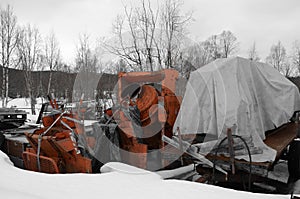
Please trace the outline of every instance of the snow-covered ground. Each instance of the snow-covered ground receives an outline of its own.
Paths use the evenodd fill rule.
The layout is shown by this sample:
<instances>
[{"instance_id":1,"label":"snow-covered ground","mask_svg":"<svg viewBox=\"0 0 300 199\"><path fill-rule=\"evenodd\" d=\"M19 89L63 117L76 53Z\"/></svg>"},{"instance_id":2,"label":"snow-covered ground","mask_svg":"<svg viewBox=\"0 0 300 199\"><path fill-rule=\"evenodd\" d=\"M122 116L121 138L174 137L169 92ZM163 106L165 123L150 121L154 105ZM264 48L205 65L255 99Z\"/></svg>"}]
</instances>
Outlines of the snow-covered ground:
<instances>
[{"instance_id":1,"label":"snow-covered ground","mask_svg":"<svg viewBox=\"0 0 300 199\"><path fill-rule=\"evenodd\" d=\"M37 119L43 103L49 101L43 98L36 98L36 102L35 109L36 115L32 115L31 112L31 108L30 99L28 98L18 98L12 99L10 98L7 105L8 108L16 108L20 110L23 110L27 112L27 122L30 123L35 123ZM104 104L103 107L108 108L112 106L112 100L103 100L99 102ZM69 108L73 108L77 105L74 103L71 103L67 104ZM0 98L0 105L2 105L2 102Z\"/></svg>"},{"instance_id":2,"label":"snow-covered ground","mask_svg":"<svg viewBox=\"0 0 300 199\"><path fill-rule=\"evenodd\" d=\"M74 199L103 198L115 198L146 199L161 198L180 199L189 198L230 199L239 199L244 198L255 199L259 198L272 199L289 199L290 195L272 195L260 194L231 190L210 185L178 180L164 180L157 174L130 166L120 163L109 163L102 167L102 174L46 174L28 171L19 169L13 166L9 159L4 153L0 151L0 198L21 199L49 199L70 198Z\"/></svg>"},{"instance_id":3,"label":"snow-covered ground","mask_svg":"<svg viewBox=\"0 0 300 199\"><path fill-rule=\"evenodd\" d=\"M35 107L36 115L32 115L31 113L31 109L30 100L29 98L16 98L14 99L10 99L8 102L7 107L9 108L14 107L12 108L17 108L17 109L26 111L28 113L27 116L27 121L30 122L35 123L38 117L38 115L42 105L46 100L42 98L36 98L36 103Z\"/></svg>"}]
</instances>

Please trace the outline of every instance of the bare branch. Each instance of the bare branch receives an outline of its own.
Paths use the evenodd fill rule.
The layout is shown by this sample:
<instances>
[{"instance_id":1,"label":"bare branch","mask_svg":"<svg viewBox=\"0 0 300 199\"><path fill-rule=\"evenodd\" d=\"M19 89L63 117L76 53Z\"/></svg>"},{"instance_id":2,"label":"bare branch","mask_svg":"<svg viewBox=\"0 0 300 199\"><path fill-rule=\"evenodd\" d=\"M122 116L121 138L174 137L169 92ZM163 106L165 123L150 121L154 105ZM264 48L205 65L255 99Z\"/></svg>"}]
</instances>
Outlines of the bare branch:
<instances>
[{"instance_id":1,"label":"bare branch","mask_svg":"<svg viewBox=\"0 0 300 199\"><path fill-rule=\"evenodd\" d=\"M27 90L27 92L31 100L31 108L32 114L35 114L35 101L36 95L34 92L34 87L32 77L32 71L39 68L41 64L42 51L41 48L41 38L38 30L36 27L32 27L29 23L28 25L22 28L20 34L20 38L17 47L18 55L20 58L21 65L24 72L25 81L25 85Z\"/></svg>"},{"instance_id":2,"label":"bare branch","mask_svg":"<svg viewBox=\"0 0 300 199\"><path fill-rule=\"evenodd\" d=\"M259 58L256 48L256 44L255 41L249 50L248 57L248 58L253 61L259 61L260 60L260 56Z\"/></svg>"},{"instance_id":3,"label":"bare branch","mask_svg":"<svg viewBox=\"0 0 300 199\"><path fill-rule=\"evenodd\" d=\"M3 68L2 75L2 83L1 96L3 100L3 104L4 108L7 104L8 94L9 85L8 72L8 68L12 67L16 67L14 55L16 47L19 37L19 31L17 25L17 19L13 12L13 8L9 5L4 9L0 9L0 46L1 44L0 51L0 64Z\"/></svg>"}]
</instances>

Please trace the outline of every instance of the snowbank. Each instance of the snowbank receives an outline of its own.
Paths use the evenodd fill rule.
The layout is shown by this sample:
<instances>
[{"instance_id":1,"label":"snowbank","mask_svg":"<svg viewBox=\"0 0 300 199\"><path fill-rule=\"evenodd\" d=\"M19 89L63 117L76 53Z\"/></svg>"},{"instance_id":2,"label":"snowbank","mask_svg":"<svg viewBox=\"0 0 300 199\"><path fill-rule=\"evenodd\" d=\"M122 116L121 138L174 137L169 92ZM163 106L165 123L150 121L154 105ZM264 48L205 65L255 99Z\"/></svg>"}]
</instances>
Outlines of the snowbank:
<instances>
[{"instance_id":1,"label":"snowbank","mask_svg":"<svg viewBox=\"0 0 300 199\"><path fill-rule=\"evenodd\" d=\"M136 198L139 199L168 198L172 199L193 198L206 198L215 199L224 198L237 199L244 198L255 199L260 197L268 199L284 198L288 199L291 196L257 194L226 189L210 185L196 183L176 180L162 180L160 176L151 172L140 169L120 163L108 163L102 168L103 174L46 174L22 170L14 167L5 154L0 151L0 198L21 199L47 199L70 198L74 199L103 198L120 198L124 199L128 198L132 199Z\"/></svg>"}]
</instances>

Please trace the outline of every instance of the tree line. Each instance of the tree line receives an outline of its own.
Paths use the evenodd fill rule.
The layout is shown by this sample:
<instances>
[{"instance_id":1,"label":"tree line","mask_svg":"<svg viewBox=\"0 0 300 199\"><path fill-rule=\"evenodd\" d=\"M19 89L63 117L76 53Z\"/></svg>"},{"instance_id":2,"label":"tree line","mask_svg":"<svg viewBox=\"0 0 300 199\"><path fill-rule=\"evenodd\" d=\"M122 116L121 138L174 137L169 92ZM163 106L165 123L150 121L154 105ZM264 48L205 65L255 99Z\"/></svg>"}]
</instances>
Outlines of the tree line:
<instances>
[{"instance_id":1,"label":"tree line","mask_svg":"<svg viewBox=\"0 0 300 199\"><path fill-rule=\"evenodd\" d=\"M120 13L112 23L113 30L110 38L99 38L95 41L91 41L88 33L79 34L73 67L62 61L59 41L53 31L43 37L38 28L32 24L20 25L12 7L0 5L0 65L2 69L2 80L0 90L3 107L7 106L7 100L9 96L9 81L8 68L20 69L23 71L27 96L31 98L32 105L34 106L36 94L32 75L34 71L49 71L48 78L40 80L48 85L46 93L50 93L52 89L54 71L75 72L82 70L94 73L117 73L123 71L153 71L170 68L177 69L183 77L189 78L190 72L219 58L225 58L233 56L239 51L239 42L236 36L229 30L222 31L218 34L212 35L203 41L192 41L187 37L189 25L195 20L192 12L183 13L184 2L180 0L168 0L160 1L155 4L149 0L141 0L136 5L124 5L123 13ZM268 63L286 76L295 76L299 74L300 66L300 41L295 41L289 55L282 43L279 41L271 46L269 55L263 60L259 55L255 42L249 47L248 58L255 61L263 61ZM108 52L112 57L108 60L104 59Z\"/></svg>"},{"instance_id":2,"label":"tree line","mask_svg":"<svg viewBox=\"0 0 300 199\"><path fill-rule=\"evenodd\" d=\"M43 39L40 34L38 28L30 24L22 26L18 25L16 16L13 11L13 9L9 4L4 8L0 7L0 15L1 19L0 26L0 65L2 69L2 82L1 90L2 106L6 108L8 100L9 84L10 80L8 74L9 68L16 68L21 69L24 73L26 91L31 100L32 105L34 105L36 96L33 89L34 85L33 84L32 71L38 70L42 70L46 68L51 72L58 69L60 61L60 52L57 41L53 33ZM50 74L50 78L48 80L48 93L50 92L51 78L52 74Z\"/></svg>"}]
</instances>

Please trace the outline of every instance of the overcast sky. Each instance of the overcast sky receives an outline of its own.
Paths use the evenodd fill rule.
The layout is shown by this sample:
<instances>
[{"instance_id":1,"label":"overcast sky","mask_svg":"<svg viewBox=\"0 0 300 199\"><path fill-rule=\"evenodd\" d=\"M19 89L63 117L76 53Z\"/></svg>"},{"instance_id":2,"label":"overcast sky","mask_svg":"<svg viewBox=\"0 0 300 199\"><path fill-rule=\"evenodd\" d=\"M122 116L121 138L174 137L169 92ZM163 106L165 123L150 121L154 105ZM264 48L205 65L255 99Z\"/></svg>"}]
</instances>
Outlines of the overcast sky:
<instances>
[{"instance_id":1,"label":"overcast sky","mask_svg":"<svg viewBox=\"0 0 300 199\"><path fill-rule=\"evenodd\" d=\"M231 30L236 36L240 44L238 55L246 57L250 46L255 42L260 57L264 60L270 50L272 44L276 43L280 40L289 52L291 48L293 41L300 40L300 0L184 0L183 12L193 11L193 16L194 20L189 27L189 36L192 40L201 41L206 39L213 34L219 34L223 30ZM30 23L36 25L43 36L53 30L59 41L64 61L72 63L74 59L79 34L84 32L90 35L92 41L100 37L107 37L111 36L112 24L117 14L123 13L123 5L140 1L138 0L0 0L0 4L2 7L9 3L13 8L20 24L25 24Z\"/></svg>"}]
</instances>

